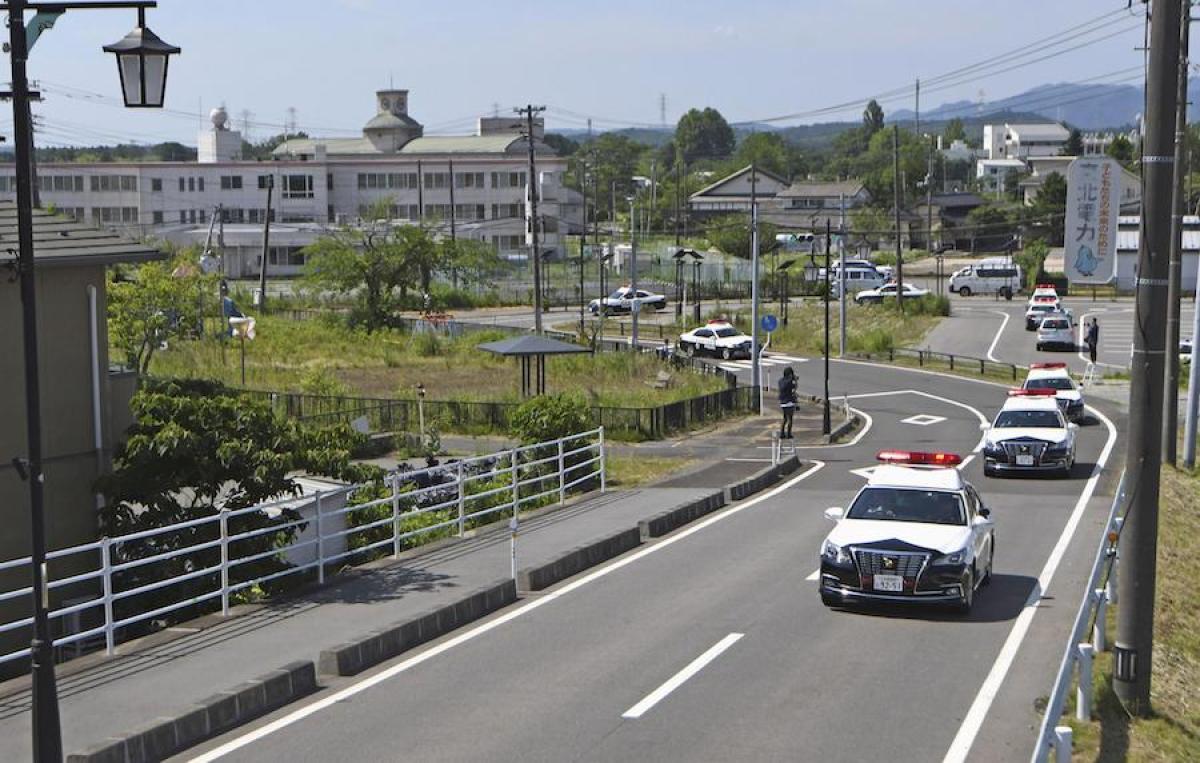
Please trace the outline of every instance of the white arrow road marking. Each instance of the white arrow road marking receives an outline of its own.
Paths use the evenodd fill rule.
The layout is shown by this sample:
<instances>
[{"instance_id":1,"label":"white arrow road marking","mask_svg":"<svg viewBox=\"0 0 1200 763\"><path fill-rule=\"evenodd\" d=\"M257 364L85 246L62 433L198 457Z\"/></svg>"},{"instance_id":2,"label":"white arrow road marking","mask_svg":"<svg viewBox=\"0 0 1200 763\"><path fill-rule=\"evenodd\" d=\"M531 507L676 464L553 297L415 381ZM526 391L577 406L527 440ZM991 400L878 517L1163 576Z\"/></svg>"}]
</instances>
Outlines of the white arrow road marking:
<instances>
[{"instance_id":1,"label":"white arrow road marking","mask_svg":"<svg viewBox=\"0 0 1200 763\"><path fill-rule=\"evenodd\" d=\"M621 715L624 719L637 719L672 692L696 674L745 635L741 633L731 633L698 657L635 705Z\"/></svg>"},{"instance_id":2,"label":"white arrow road marking","mask_svg":"<svg viewBox=\"0 0 1200 763\"><path fill-rule=\"evenodd\" d=\"M863 478L869 480L877 466L871 466L855 469L851 469L850 473L854 474Z\"/></svg>"},{"instance_id":3,"label":"white arrow road marking","mask_svg":"<svg viewBox=\"0 0 1200 763\"><path fill-rule=\"evenodd\" d=\"M901 420L901 423L913 424L920 426L927 426L948 420L944 417L937 416L926 414L918 414Z\"/></svg>"}]
</instances>

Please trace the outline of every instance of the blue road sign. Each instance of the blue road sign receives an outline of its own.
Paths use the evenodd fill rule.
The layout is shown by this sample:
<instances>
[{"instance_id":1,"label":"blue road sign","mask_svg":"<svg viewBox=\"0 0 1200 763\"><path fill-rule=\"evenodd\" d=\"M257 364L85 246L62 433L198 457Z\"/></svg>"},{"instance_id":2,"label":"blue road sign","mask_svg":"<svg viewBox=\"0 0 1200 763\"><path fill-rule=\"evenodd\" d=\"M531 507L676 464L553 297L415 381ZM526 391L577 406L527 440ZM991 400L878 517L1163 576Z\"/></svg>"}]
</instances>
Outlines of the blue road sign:
<instances>
[{"instance_id":1,"label":"blue road sign","mask_svg":"<svg viewBox=\"0 0 1200 763\"><path fill-rule=\"evenodd\" d=\"M763 330L767 332L773 332L778 326L778 321L775 315L767 314L762 317L760 322Z\"/></svg>"}]
</instances>

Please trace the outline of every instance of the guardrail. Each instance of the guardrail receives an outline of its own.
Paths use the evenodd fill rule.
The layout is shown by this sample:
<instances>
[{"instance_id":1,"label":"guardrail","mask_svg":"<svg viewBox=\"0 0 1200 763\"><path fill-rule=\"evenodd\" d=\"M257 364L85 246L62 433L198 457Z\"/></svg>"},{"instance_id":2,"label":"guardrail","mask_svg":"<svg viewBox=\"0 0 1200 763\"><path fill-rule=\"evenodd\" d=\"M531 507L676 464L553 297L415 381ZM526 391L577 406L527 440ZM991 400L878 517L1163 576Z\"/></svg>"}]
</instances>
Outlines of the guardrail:
<instances>
[{"instance_id":1,"label":"guardrail","mask_svg":"<svg viewBox=\"0 0 1200 763\"><path fill-rule=\"evenodd\" d=\"M937 352L929 350L906 348L893 348L885 351L849 353L851 357L866 360L874 360L886 357L889 362L895 362L896 357L916 359L919 367L945 367L951 370L976 371L981 375L987 375L991 370L999 375L1011 376L1012 380L1017 380L1020 371L1025 370L1023 366L1010 363L998 362L976 357Z\"/></svg>"},{"instance_id":2,"label":"guardrail","mask_svg":"<svg viewBox=\"0 0 1200 763\"><path fill-rule=\"evenodd\" d=\"M1118 543L1123 521L1117 514L1125 499L1125 477L1124 472L1114 498L1080 606L1069 636L1048 702L1030 763L1045 763L1053 752L1056 762L1063 763L1071 759L1072 731L1070 726L1058 726L1073 679L1077 685L1076 718L1090 722L1092 706L1092 668L1094 655L1107 650L1106 626L1108 605L1117 603ZM1091 642L1084 640L1090 630Z\"/></svg>"},{"instance_id":3,"label":"guardrail","mask_svg":"<svg viewBox=\"0 0 1200 763\"><path fill-rule=\"evenodd\" d=\"M240 509L224 509L201 517L48 552L47 596L58 593L59 604L48 613L61 634L53 646L78 645L78 652L102 638L106 652L111 655L120 636L149 621L184 611L190 616L219 608L225 616L238 593L282 579L323 583L328 565L361 561L389 552L395 557L418 539L464 533L467 527L554 501L563 502L569 492L606 487L604 429L600 428L580 434L467 459L442 466L388 474L384 484L344 486ZM31 627L32 616L0 622L0 635ZM34 593L29 585L0 592L0 602L27 599ZM28 570L30 557L0 562L0 572ZM0 654L0 663L30 656L29 647ZM256 574L248 564L269 561L268 570ZM63 591L76 595L63 601ZM353 501L360 490L364 501Z\"/></svg>"}]
</instances>

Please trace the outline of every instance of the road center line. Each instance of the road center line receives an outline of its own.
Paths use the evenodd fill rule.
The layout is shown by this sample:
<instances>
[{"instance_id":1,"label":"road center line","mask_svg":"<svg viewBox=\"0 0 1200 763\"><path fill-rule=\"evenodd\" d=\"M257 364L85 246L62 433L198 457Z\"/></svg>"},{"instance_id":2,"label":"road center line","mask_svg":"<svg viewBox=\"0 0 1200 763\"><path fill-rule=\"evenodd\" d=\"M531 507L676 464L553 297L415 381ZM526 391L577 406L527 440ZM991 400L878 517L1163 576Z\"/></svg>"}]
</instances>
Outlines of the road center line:
<instances>
[{"instance_id":1,"label":"road center line","mask_svg":"<svg viewBox=\"0 0 1200 763\"><path fill-rule=\"evenodd\" d=\"M429 649L289 713L261 727L240 735L209 751L189 759L194 763L210 763L364 691L514 620L605 576L758 504L773 498L820 471L826 463L814 459L809 468L781 484L744 502L736 504L654 544L620 558L494 619L487 621Z\"/></svg>"},{"instance_id":2,"label":"road center line","mask_svg":"<svg viewBox=\"0 0 1200 763\"><path fill-rule=\"evenodd\" d=\"M635 719L639 718L672 692L696 674L745 635L741 633L731 633L698 657L635 705L620 716L629 719Z\"/></svg>"},{"instance_id":3,"label":"road center line","mask_svg":"<svg viewBox=\"0 0 1200 763\"><path fill-rule=\"evenodd\" d=\"M1111 420L1095 408L1088 406L1088 411L1102 421L1108 429L1108 439L1078 500L1071 515L1025 603L985 680L977 694L944 758L942 763L959 763L967 760L971 747L1032 623L1042 597L1047 590L1092 497L1117 438L1117 431Z\"/></svg>"},{"instance_id":4,"label":"road center line","mask_svg":"<svg viewBox=\"0 0 1200 763\"><path fill-rule=\"evenodd\" d=\"M994 354L995 348L1004 332L1011 317L1008 312L1000 311L989 311L994 314L1001 315L1003 320L990 345L987 352L987 359L996 362L1003 362L996 358Z\"/></svg>"}]
</instances>

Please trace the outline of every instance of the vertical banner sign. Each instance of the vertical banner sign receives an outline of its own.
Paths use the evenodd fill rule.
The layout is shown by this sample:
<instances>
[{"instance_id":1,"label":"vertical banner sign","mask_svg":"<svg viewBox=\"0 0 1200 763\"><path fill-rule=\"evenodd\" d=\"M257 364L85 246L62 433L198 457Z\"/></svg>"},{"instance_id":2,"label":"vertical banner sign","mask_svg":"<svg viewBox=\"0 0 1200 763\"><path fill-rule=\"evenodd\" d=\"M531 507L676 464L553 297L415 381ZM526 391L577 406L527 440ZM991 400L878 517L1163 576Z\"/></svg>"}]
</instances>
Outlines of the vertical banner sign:
<instances>
[{"instance_id":1,"label":"vertical banner sign","mask_svg":"<svg viewBox=\"0 0 1200 763\"><path fill-rule=\"evenodd\" d=\"M1105 157L1089 157L1072 160L1068 172L1068 190L1064 231L1064 269L1070 283L1095 284L1108 284L1116 277L1117 267L1116 246L1118 217L1120 212L1120 166L1115 159Z\"/></svg>"}]
</instances>

